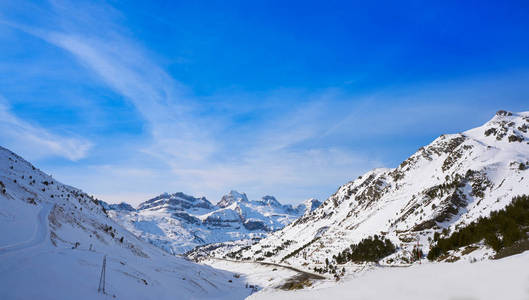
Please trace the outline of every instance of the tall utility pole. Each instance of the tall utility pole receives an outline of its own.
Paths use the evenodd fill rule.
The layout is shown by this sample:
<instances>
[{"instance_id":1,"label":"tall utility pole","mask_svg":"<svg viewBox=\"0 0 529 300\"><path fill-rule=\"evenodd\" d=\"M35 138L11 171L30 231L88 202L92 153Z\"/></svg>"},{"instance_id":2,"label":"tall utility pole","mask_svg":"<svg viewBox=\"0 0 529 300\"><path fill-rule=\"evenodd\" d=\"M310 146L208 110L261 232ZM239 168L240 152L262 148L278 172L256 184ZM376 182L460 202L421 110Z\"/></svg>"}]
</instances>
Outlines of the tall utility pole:
<instances>
[{"instance_id":1,"label":"tall utility pole","mask_svg":"<svg viewBox=\"0 0 529 300\"><path fill-rule=\"evenodd\" d=\"M421 254L421 250L420 246L421 246L420 242L420 238L418 235L417 240L417 255L419 263L420 265L421 263L421 258L422 260Z\"/></svg>"},{"instance_id":2,"label":"tall utility pole","mask_svg":"<svg viewBox=\"0 0 529 300\"><path fill-rule=\"evenodd\" d=\"M101 272L100 279L99 283L98 292L105 294L106 293L105 288L106 267L106 254L103 259L102 269Z\"/></svg>"}]
</instances>

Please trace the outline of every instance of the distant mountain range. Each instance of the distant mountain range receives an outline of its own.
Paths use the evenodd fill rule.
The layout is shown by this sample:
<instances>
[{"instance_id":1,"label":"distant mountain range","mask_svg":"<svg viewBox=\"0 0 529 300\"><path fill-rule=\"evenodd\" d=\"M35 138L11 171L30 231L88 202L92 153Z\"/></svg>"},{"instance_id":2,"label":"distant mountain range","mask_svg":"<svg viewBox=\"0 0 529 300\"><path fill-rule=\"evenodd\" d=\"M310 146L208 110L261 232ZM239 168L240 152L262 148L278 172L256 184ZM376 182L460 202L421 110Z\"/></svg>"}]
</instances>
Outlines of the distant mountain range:
<instances>
[{"instance_id":1,"label":"distant mountain range","mask_svg":"<svg viewBox=\"0 0 529 300\"><path fill-rule=\"evenodd\" d=\"M198 246L229 241L263 238L269 233L280 229L302 216L309 213L318 207L322 203L315 199L309 199L296 206L282 204L272 196L265 196L258 200L248 200L247 195L236 191L232 191L227 194L215 205L204 197L198 198L182 193L169 194L165 193L141 203L136 209L127 203L111 204L101 201L101 205L105 208L111 217L130 231L157 246L172 254L178 254L186 252Z\"/></svg>"}]
</instances>

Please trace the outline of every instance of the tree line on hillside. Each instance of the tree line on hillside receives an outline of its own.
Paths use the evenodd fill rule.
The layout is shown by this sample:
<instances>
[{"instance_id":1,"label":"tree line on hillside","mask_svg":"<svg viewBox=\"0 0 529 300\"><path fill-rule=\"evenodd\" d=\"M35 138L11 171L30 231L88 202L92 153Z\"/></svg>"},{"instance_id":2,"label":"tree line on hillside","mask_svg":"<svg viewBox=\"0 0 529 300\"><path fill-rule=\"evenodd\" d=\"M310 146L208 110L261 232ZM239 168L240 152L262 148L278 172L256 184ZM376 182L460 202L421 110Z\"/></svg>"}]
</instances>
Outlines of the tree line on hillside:
<instances>
[{"instance_id":1,"label":"tree line on hillside","mask_svg":"<svg viewBox=\"0 0 529 300\"><path fill-rule=\"evenodd\" d=\"M501 210L492 212L489 217L482 217L448 236L441 239L439 232L434 235L434 241L427 256L429 260L434 260L452 250L482 241L497 252L503 248L512 246L517 242L527 238L527 234L529 223L529 196L524 195L513 198L511 203Z\"/></svg>"},{"instance_id":2,"label":"tree line on hillside","mask_svg":"<svg viewBox=\"0 0 529 300\"><path fill-rule=\"evenodd\" d=\"M377 235L372 236L374 237L369 237L362 240L357 244L351 244L349 248L344 250L340 253L333 257L338 264L343 264L351 261L356 263L369 261L370 262L376 262L382 258L387 256L395 252L396 248L394 244L388 239L384 237L380 237Z\"/></svg>"},{"instance_id":3,"label":"tree line on hillside","mask_svg":"<svg viewBox=\"0 0 529 300\"><path fill-rule=\"evenodd\" d=\"M396 246L388 239L374 235L375 236L362 239L358 244L352 244L346 249L336 255L333 255L333 260L325 259L325 267L314 267L314 271L321 274L326 273L334 274L337 281L345 274L345 268L340 269L336 266L333 265L333 261L340 265L349 262L359 263L368 262L377 262L381 259L396 252Z\"/></svg>"}]
</instances>

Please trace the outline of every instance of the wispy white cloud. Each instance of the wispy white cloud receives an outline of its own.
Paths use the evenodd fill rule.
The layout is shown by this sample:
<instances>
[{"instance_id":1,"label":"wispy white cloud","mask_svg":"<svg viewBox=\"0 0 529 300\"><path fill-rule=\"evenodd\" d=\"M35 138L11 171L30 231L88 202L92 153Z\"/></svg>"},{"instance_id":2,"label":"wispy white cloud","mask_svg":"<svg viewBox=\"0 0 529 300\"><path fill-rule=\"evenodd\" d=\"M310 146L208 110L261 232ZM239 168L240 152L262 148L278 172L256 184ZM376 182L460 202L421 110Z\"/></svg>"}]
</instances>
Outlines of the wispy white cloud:
<instances>
[{"instance_id":1,"label":"wispy white cloud","mask_svg":"<svg viewBox=\"0 0 529 300\"><path fill-rule=\"evenodd\" d=\"M308 189L306 197L325 184L338 181L355 170L363 170L371 166L365 159L358 159L356 155L339 148L310 147L296 150L295 145L321 134L325 128L313 120L321 119L322 106L326 105L324 95L315 100L307 101L307 105L290 111L284 115L266 121L251 131L239 135L229 132L223 136L218 133L225 132L230 120L223 116L210 118L200 114L200 109L187 89L172 78L148 56L148 51L127 37L113 24L109 30L102 30L94 20L95 33L84 30L78 31L67 28L41 29L37 31L30 29L25 30L65 50L75 56L83 66L94 72L104 83L133 103L146 122L151 136L151 143L142 147L142 151L162 160L169 168L157 172L169 172L166 177L179 181L176 185L193 192L217 195L231 188L242 188L249 192L263 193L267 190L286 190L295 184L299 187ZM67 18L71 15L62 5L60 18ZM169 186L173 184L170 179L166 179ZM86 17L82 17L83 22L88 22Z\"/></svg>"},{"instance_id":2,"label":"wispy white cloud","mask_svg":"<svg viewBox=\"0 0 529 300\"><path fill-rule=\"evenodd\" d=\"M66 158L70 160L75 161L86 157L92 146L91 142L81 137L67 136L53 133L39 126L18 117L10 111L6 100L0 97L0 139L5 146L21 151L23 155L33 159L49 156L57 156Z\"/></svg>"},{"instance_id":3,"label":"wispy white cloud","mask_svg":"<svg viewBox=\"0 0 529 300\"><path fill-rule=\"evenodd\" d=\"M123 53L139 53L133 43L121 42L118 46L111 41L95 41L76 36L52 33L49 40L72 53L85 65L94 71L111 87L132 101L147 122L153 142L142 147L142 151L158 158L169 166L170 170L158 170L167 173L167 185L180 187L190 192L206 194L215 198L228 189L243 189L249 193L258 195L262 193L281 192L284 196L300 198L312 196L327 185L342 181L352 175L373 166L368 160L357 158L355 154L338 148L332 149L312 147L305 149L290 149L294 145L316 136L324 130L316 121L320 116L324 102L314 101L306 106L295 109L286 115L268 121L248 135L234 137L238 142L216 133L223 130L226 121L221 118L203 119L195 114L183 88L158 67L144 57L123 59ZM293 185L300 189L308 189L304 194L294 190ZM226 158L225 150L233 156ZM240 147L235 150L229 147Z\"/></svg>"},{"instance_id":4,"label":"wispy white cloud","mask_svg":"<svg viewBox=\"0 0 529 300\"><path fill-rule=\"evenodd\" d=\"M209 131L202 130L201 121L193 118L191 109L185 95L185 88L175 81L164 71L145 57L141 52L141 47L122 37L115 37L111 40L102 40L98 38L86 37L72 33L64 33L50 32L44 36L49 41L75 55L81 63L94 72L109 86L134 104L147 123L149 129L153 139L153 147L146 147L146 151L176 158L196 161L205 159L214 149L213 139L208 135Z\"/></svg>"}]
</instances>

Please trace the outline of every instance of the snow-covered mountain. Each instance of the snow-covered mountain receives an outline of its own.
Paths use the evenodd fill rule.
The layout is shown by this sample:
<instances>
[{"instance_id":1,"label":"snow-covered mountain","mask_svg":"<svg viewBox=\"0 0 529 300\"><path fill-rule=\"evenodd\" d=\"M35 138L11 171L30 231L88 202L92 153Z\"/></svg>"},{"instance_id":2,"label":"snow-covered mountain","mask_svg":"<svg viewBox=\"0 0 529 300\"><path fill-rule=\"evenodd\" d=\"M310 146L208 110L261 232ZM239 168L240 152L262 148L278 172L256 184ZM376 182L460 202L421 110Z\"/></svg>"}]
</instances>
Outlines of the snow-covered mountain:
<instances>
[{"instance_id":1,"label":"snow-covered mountain","mask_svg":"<svg viewBox=\"0 0 529 300\"><path fill-rule=\"evenodd\" d=\"M442 135L430 144L420 149L394 169L375 169L342 186L318 208L300 218L291 224L253 245L232 249L230 253L218 251L211 254L245 260L262 260L272 262L280 262L307 268L325 265L324 262L363 239L375 234L390 239L397 247L397 252L385 259L384 263L400 264L410 262L416 254L415 246L427 253L435 232L450 232L509 204L514 196L529 193L529 112L513 113L499 110L492 119L482 126L457 134ZM491 257L494 253L493 249L483 246L465 257L476 259ZM457 260L462 254L454 252L452 256L444 259Z\"/></svg>"},{"instance_id":2,"label":"snow-covered mountain","mask_svg":"<svg viewBox=\"0 0 529 300\"><path fill-rule=\"evenodd\" d=\"M62 184L7 149L0 147L0 282L0 299L95 299L102 297L127 299L242 299L251 293L241 278L231 273L196 264L183 258L170 255L137 237L108 217L100 202L78 189ZM106 258L105 295L99 291L104 256ZM127 205L115 205L105 209L135 210ZM187 200L196 202L198 208L206 202L194 199ZM146 202L144 206L152 205Z\"/></svg>"},{"instance_id":3,"label":"snow-covered mountain","mask_svg":"<svg viewBox=\"0 0 529 300\"><path fill-rule=\"evenodd\" d=\"M204 197L198 198L181 193L163 194L142 203L135 209L125 203L111 205L101 202L111 217L130 231L157 246L172 254L184 253L198 246L229 241L259 239L264 237L268 234L281 228L313 210L321 204L317 199L310 199L294 207L290 205L283 205L272 196L265 196L258 200L250 201L244 192L231 191L223 197L215 206Z\"/></svg>"}]
</instances>

